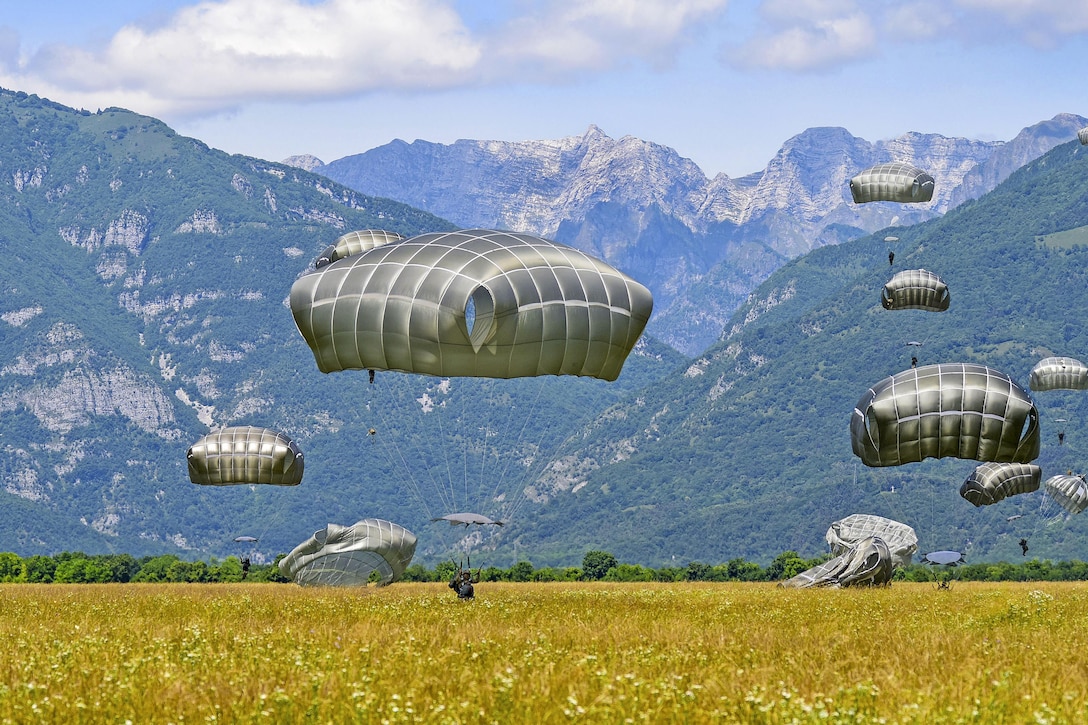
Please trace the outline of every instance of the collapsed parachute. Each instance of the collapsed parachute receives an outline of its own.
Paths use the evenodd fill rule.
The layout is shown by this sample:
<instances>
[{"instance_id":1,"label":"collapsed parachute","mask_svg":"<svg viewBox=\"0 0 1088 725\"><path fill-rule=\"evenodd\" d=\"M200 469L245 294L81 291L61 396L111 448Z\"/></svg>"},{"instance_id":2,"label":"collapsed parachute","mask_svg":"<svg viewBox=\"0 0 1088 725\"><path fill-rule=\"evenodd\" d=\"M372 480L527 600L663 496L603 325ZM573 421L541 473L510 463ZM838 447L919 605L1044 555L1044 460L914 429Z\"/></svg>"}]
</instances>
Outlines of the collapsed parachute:
<instances>
[{"instance_id":1,"label":"collapsed parachute","mask_svg":"<svg viewBox=\"0 0 1088 725\"><path fill-rule=\"evenodd\" d=\"M573 248L527 234L485 230L468 230L448 233L433 233L385 244L303 275L292 286L289 303L296 323L323 373L348 369L391 370L440 376L467 376L505 378L544 375L579 375L615 381L652 312L652 295L646 287L603 262Z\"/></svg>"},{"instance_id":2,"label":"collapsed parachute","mask_svg":"<svg viewBox=\"0 0 1088 725\"><path fill-rule=\"evenodd\" d=\"M917 309L938 312L948 310L950 302L950 294L947 286L940 277L924 269L902 271L893 276L883 287L881 301L884 308L890 310Z\"/></svg>"},{"instance_id":3,"label":"collapsed parachute","mask_svg":"<svg viewBox=\"0 0 1088 725\"><path fill-rule=\"evenodd\" d=\"M380 230L359 230L342 235L319 256L314 263L315 269L320 269L340 259L358 254L378 246L388 243L405 240L403 236L398 233Z\"/></svg>"},{"instance_id":4,"label":"collapsed parachute","mask_svg":"<svg viewBox=\"0 0 1088 725\"><path fill-rule=\"evenodd\" d=\"M448 521L451 526L463 525L467 527L472 524L483 525L490 525L503 526L504 522L493 520L486 516L479 514L478 513L459 513L449 514L431 519L432 522L441 521Z\"/></svg>"},{"instance_id":5,"label":"collapsed parachute","mask_svg":"<svg viewBox=\"0 0 1088 725\"><path fill-rule=\"evenodd\" d=\"M1034 391L1046 391L1062 389L1073 390L1088 390L1088 366L1079 360L1068 357L1047 357L1037 363L1032 370L1029 379L1029 387Z\"/></svg>"},{"instance_id":6,"label":"collapsed parachute","mask_svg":"<svg viewBox=\"0 0 1088 725\"><path fill-rule=\"evenodd\" d=\"M999 463L987 462L976 467L963 483L959 495L977 507L995 504L1009 496L1037 491L1040 485L1042 469L1037 465L1020 463Z\"/></svg>"},{"instance_id":7,"label":"collapsed parachute","mask_svg":"<svg viewBox=\"0 0 1088 725\"><path fill-rule=\"evenodd\" d=\"M252 426L231 426L210 432L192 445L187 452L189 478L193 483L203 485L231 485L264 484L290 486L301 484L304 468L303 452L287 436L271 429Z\"/></svg>"},{"instance_id":8,"label":"collapsed parachute","mask_svg":"<svg viewBox=\"0 0 1088 725\"><path fill-rule=\"evenodd\" d=\"M897 162L876 165L854 176L849 182L853 201L859 204L868 202L883 201L906 203L918 203L927 202L932 199L934 188L934 178L927 173L909 164Z\"/></svg>"},{"instance_id":9,"label":"collapsed parachute","mask_svg":"<svg viewBox=\"0 0 1088 725\"><path fill-rule=\"evenodd\" d=\"M864 394L855 407L850 425L852 449L865 465L874 467L899 465L931 458L954 457L984 461L1029 463L1040 454L1040 433L1037 408L1029 395L1004 373L982 365L967 363L945 363L909 369L882 380Z\"/></svg>"},{"instance_id":10,"label":"collapsed parachute","mask_svg":"<svg viewBox=\"0 0 1088 725\"><path fill-rule=\"evenodd\" d=\"M870 586L885 585L891 582L894 570L888 545L880 537L866 537L853 545L843 553L824 563L810 569L780 583L780 587L790 588Z\"/></svg>"},{"instance_id":11,"label":"collapsed parachute","mask_svg":"<svg viewBox=\"0 0 1088 725\"><path fill-rule=\"evenodd\" d=\"M1088 486L1083 475L1056 475L1048 479L1043 486L1047 495L1058 503L1063 509L1072 514L1078 514L1088 507Z\"/></svg>"},{"instance_id":12,"label":"collapsed parachute","mask_svg":"<svg viewBox=\"0 0 1088 725\"><path fill-rule=\"evenodd\" d=\"M888 547L894 568L909 566L913 555L917 550L918 539L914 529L908 525L880 516L868 514L853 514L831 524L825 537L833 555L841 555L858 542L869 537L879 537Z\"/></svg>"},{"instance_id":13,"label":"collapsed parachute","mask_svg":"<svg viewBox=\"0 0 1088 725\"><path fill-rule=\"evenodd\" d=\"M368 518L346 527L331 523L298 546L279 562L280 573L303 586L366 586L373 571L380 575L379 586L384 586L400 578L410 563L415 551L417 540L412 532L394 523L380 519Z\"/></svg>"}]
</instances>

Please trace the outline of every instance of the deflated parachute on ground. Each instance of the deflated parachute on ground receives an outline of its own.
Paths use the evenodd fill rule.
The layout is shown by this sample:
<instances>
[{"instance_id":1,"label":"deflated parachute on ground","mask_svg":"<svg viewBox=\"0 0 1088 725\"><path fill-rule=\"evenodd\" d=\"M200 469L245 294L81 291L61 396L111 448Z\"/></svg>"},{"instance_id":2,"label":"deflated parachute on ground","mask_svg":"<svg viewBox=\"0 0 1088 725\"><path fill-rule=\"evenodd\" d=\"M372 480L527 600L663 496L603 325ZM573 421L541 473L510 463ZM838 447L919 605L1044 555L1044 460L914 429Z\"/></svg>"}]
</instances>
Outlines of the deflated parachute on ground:
<instances>
[{"instance_id":1,"label":"deflated parachute on ground","mask_svg":"<svg viewBox=\"0 0 1088 725\"><path fill-rule=\"evenodd\" d=\"M322 373L348 369L391 370L440 376L468 376L508 378L554 374L616 379L627 356L643 331L652 310L652 295L646 287L603 262L572 248L531 235L487 230L470 230L448 233L432 233L384 245L332 263L299 278L291 288L290 303L295 322L312 351Z\"/></svg>"},{"instance_id":2,"label":"deflated parachute on ground","mask_svg":"<svg viewBox=\"0 0 1088 725\"><path fill-rule=\"evenodd\" d=\"M946 363L909 369L886 378L871 388L861 397L854 410L850 426L853 452L869 467L893 466L931 458L954 457L984 461L1029 463L1040 454L1040 433L1037 408L1030 396L1004 373L982 365L967 363Z\"/></svg>"},{"instance_id":3,"label":"deflated parachute on ground","mask_svg":"<svg viewBox=\"0 0 1088 725\"><path fill-rule=\"evenodd\" d=\"M1009 496L1037 491L1040 485L1042 469L1037 465L1020 463L999 463L987 462L976 467L960 487L960 495L977 507L996 503Z\"/></svg>"},{"instance_id":4,"label":"deflated parachute on ground","mask_svg":"<svg viewBox=\"0 0 1088 725\"><path fill-rule=\"evenodd\" d=\"M908 525L880 516L869 514L853 514L831 524L825 537L833 555L842 555L858 542L869 537L878 537L887 545L894 567L904 567L910 565L913 555L917 550L918 539L915 530Z\"/></svg>"},{"instance_id":5,"label":"deflated parachute on ground","mask_svg":"<svg viewBox=\"0 0 1088 725\"><path fill-rule=\"evenodd\" d=\"M1038 362L1031 371L1029 379L1029 387L1034 391L1045 391L1062 389L1073 390L1088 390L1088 369L1082 361L1069 357L1047 357Z\"/></svg>"},{"instance_id":6,"label":"deflated parachute on ground","mask_svg":"<svg viewBox=\"0 0 1088 725\"><path fill-rule=\"evenodd\" d=\"M380 230L358 230L342 235L315 260L315 269L320 269L340 259L358 254L384 244L405 240L403 236L398 233Z\"/></svg>"},{"instance_id":7,"label":"deflated parachute on ground","mask_svg":"<svg viewBox=\"0 0 1088 725\"><path fill-rule=\"evenodd\" d=\"M934 178L927 173L909 164L897 162L876 165L860 173L849 181L853 201L858 204L867 202L886 201L905 203L916 203L927 202L932 199L934 188Z\"/></svg>"},{"instance_id":8,"label":"deflated parachute on ground","mask_svg":"<svg viewBox=\"0 0 1088 725\"><path fill-rule=\"evenodd\" d=\"M856 543L839 556L799 574L779 584L780 587L793 588L827 587L840 588L855 586L868 586L885 585L891 582L894 570L892 557L886 542L878 537L866 537Z\"/></svg>"},{"instance_id":9,"label":"deflated parachute on ground","mask_svg":"<svg viewBox=\"0 0 1088 725\"><path fill-rule=\"evenodd\" d=\"M348 527L331 523L298 546L279 562L279 569L283 575L304 586L366 586L372 572L379 572L379 585L386 585L400 578L410 563L415 551L417 540L412 532L394 523L380 519L368 518Z\"/></svg>"},{"instance_id":10,"label":"deflated parachute on ground","mask_svg":"<svg viewBox=\"0 0 1088 725\"><path fill-rule=\"evenodd\" d=\"M203 485L231 485L264 484L288 486L301 484L304 468L303 452L287 436L272 429L252 426L231 426L210 432L192 445L187 452L189 478L193 483Z\"/></svg>"},{"instance_id":11,"label":"deflated parachute on ground","mask_svg":"<svg viewBox=\"0 0 1088 725\"><path fill-rule=\"evenodd\" d=\"M1057 475L1047 479L1044 485L1044 489L1047 495L1054 500L1068 512L1074 514L1080 514L1088 505L1088 486L1083 475Z\"/></svg>"},{"instance_id":12,"label":"deflated parachute on ground","mask_svg":"<svg viewBox=\"0 0 1088 725\"><path fill-rule=\"evenodd\" d=\"M950 302L950 294L947 286L940 277L924 269L902 271L893 276L883 287L881 301L884 308L890 310L916 309L939 312L948 310Z\"/></svg>"}]
</instances>

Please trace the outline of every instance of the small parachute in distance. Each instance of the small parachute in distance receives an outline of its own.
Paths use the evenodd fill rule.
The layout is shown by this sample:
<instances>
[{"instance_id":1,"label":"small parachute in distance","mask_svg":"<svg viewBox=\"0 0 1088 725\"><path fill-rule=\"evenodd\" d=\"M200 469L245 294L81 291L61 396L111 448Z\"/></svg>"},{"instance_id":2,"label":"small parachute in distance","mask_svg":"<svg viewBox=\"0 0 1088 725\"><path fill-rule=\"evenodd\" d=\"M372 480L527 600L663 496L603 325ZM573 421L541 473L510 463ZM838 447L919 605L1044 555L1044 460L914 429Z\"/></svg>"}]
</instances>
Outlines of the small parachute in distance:
<instances>
[{"instance_id":1,"label":"small parachute in distance","mask_svg":"<svg viewBox=\"0 0 1088 725\"><path fill-rule=\"evenodd\" d=\"M976 507L991 505L1010 496L1037 491L1041 482L1042 469L1035 464L1012 463L999 463L987 462L976 467L960 487L960 495Z\"/></svg>"},{"instance_id":2,"label":"small parachute in distance","mask_svg":"<svg viewBox=\"0 0 1088 725\"><path fill-rule=\"evenodd\" d=\"M1088 366L1079 360L1069 357L1054 356L1042 359L1032 369L1029 379L1029 386L1033 391L1068 390L1088 390Z\"/></svg>"},{"instance_id":3,"label":"small parachute in distance","mask_svg":"<svg viewBox=\"0 0 1088 725\"><path fill-rule=\"evenodd\" d=\"M923 342L919 341L909 341L905 343L906 346L910 346L919 347L923 346Z\"/></svg>"},{"instance_id":4,"label":"small parachute in distance","mask_svg":"<svg viewBox=\"0 0 1088 725\"><path fill-rule=\"evenodd\" d=\"M372 573L376 571L379 575L379 587L398 580L410 563L415 551L417 540L413 533L397 524L379 519L367 518L347 527L331 523L300 544L279 562L279 568L282 574L303 586L366 586Z\"/></svg>"},{"instance_id":5,"label":"small parachute in distance","mask_svg":"<svg viewBox=\"0 0 1088 725\"><path fill-rule=\"evenodd\" d=\"M843 554L852 546L863 539L874 536L879 537L888 547L893 567L904 567L910 565L913 555L917 550L918 539L915 530L909 525L880 516L869 514L853 514L831 524L825 535L826 540L833 555Z\"/></svg>"},{"instance_id":6,"label":"small parachute in distance","mask_svg":"<svg viewBox=\"0 0 1088 725\"><path fill-rule=\"evenodd\" d=\"M947 550L943 550L927 553L924 557L925 563L934 565L955 566L966 563L964 556L960 552Z\"/></svg>"},{"instance_id":7,"label":"small parachute in distance","mask_svg":"<svg viewBox=\"0 0 1088 725\"><path fill-rule=\"evenodd\" d=\"M922 203L931 201L934 190L934 178L926 172L906 163L894 162L876 165L854 176L849 183L853 201L858 204L870 202L885 201L904 203Z\"/></svg>"},{"instance_id":8,"label":"small parachute in distance","mask_svg":"<svg viewBox=\"0 0 1088 725\"><path fill-rule=\"evenodd\" d=\"M1083 145L1088 145L1088 127L1084 127L1078 131L1078 138L1079 142Z\"/></svg>"},{"instance_id":9,"label":"small parachute in distance","mask_svg":"<svg viewBox=\"0 0 1088 725\"><path fill-rule=\"evenodd\" d=\"M320 269L340 259L358 254L381 245L403 240L406 238L398 233L382 230L360 230L349 232L341 236L331 245L324 250L314 263L315 269Z\"/></svg>"},{"instance_id":10,"label":"small parachute in distance","mask_svg":"<svg viewBox=\"0 0 1088 725\"><path fill-rule=\"evenodd\" d=\"M899 237L895 236L886 236L884 240L885 242L889 242L890 243L899 241Z\"/></svg>"},{"instance_id":11,"label":"small parachute in distance","mask_svg":"<svg viewBox=\"0 0 1088 725\"><path fill-rule=\"evenodd\" d=\"M1023 514L1017 514L1007 517L1007 522L1011 522L1023 517Z\"/></svg>"},{"instance_id":12,"label":"small parachute in distance","mask_svg":"<svg viewBox=\"0 0 1088 725\"><path fill-rule=\"evenodd\" d=\"M448 521L451 526L463 525L467 527L471 525L489 525L504 526L504 522L500 521L496 521L486 516L474 513L465 512L449 514L431 519L432 522L443 521Z\"/></svg>"},{"instance_id":13,"label":"small parachute in distance","mask_svg":"<svg viewBox=\"0 0 1088 725\"><path fill-rule=\"evenodd\" d=\"M234 538L234 542L239 543L254 543L258 542L258 537L249 536L245 535L246 536L239 536Z\"/></svg>"},{"instance_id":14,"label":"small parachute in distance","mask_svg":"<svg viewBox=\"0 0 1088 725\"><path fill-rule=\"evenodd\" d=\"M1088 486L1083 475L1057 475L1047 479L1044 485L1044 489L1047 496L1056 501L1063 509L1072 514L1078 514L1088 507Z\"/></svg>"},{"instance_id":15,"label":"small parachute in distance","mask_svg":"<svg viewBox=\"0 0 1088 725\"><path fill-rule=\"evenodd\" d=\"M947 286L939 276L924 269L903 270L896 274L884 285L881 296L882 307L889 310L917 309L936 312L947 311L950 303L950 294Z\"/></svg>"},{"instance_id":16,"label":"small parachute in distance","mask_svg":"<svg viewBox=\"0 0 1088 725\"><path fill-rule=\"evenodd\" d=\"M302 451L284 434L271 429L253 426L229 426L211 432L202 437L189 448L187 454L189 478L194 484L215 486L258 484L293 486L301 483L304 471L304 459Z\"/></svg>"},{"instance_id":17,"label":"small parachute in distance","mask_svg":"<svg viewBox=\"0 0 1088 725\"><path fill-rule=\"evenodd\" d=\"M934 458L953 457L983 461L1031 463L1040 453L1040 431L1037 408L1031 397L1008 376L995 369L972 363L943 363L912 368L884 379L862 395L854 409L850 425L852 450L865 465L873 467L894 466Z\"/></svg>"},{"instance_id":18,"label":"small parachute in distance","mask_svg":"<svg viewBox=\"0 0 1088 725\"><path fill-rule=\"evenodd\" d=\"M874 586L890 584L894 571L891 554L885 541L878 537L866 537L853 544L843 553L826 562L779 583L778 587L789 588L806 588L819 587L842 588L854 586Z\"/></svg>"}]
</instances>

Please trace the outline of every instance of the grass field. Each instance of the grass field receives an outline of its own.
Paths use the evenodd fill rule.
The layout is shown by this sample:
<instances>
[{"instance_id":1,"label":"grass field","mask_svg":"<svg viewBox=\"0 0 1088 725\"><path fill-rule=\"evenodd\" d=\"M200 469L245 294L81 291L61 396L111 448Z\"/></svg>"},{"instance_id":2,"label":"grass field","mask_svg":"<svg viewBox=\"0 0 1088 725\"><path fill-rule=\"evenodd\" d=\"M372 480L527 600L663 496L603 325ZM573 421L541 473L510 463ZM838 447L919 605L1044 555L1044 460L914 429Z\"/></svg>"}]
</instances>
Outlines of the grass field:
<instances>
[{"instance_id":1,"label":"grass field","mask_svg":"<svg viewBox=\"0 0 1088 725\"><path fill-rule=\"evenodd\" d=\"M782 590L767 584L479 584L476 602L460 602L443 584L398 584L381 590L302 589L292 585L230 584L0 585L0 720L6 723L165 722L284 723L418 722L519 723L589 722L894 723L1072 723L1088 721L1088 585L1081 583L959 583L949 592L918 583L871 590Z\"/></svg>"}]
</instances>

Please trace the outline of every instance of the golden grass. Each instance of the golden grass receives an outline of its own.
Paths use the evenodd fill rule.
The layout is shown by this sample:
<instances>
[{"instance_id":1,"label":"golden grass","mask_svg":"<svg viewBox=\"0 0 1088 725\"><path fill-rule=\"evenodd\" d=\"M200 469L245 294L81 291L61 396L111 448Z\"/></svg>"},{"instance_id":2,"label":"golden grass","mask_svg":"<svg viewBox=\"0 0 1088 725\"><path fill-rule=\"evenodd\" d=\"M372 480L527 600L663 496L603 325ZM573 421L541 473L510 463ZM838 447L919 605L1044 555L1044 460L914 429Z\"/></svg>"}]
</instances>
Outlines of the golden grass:
<instances>
[{"instance_id":1,"label":"golden grass","mask_svg":"<svg viewBox=\"0 0 1088 725\"><path fill-rule=\"evenodd\" d=\"M0 585L0 721L14 723L165 722L284 723L418 722L517 723L593 722L890 723L1088 722L1088 585L1077 583L959 583L949 592L914 583L873 590L783 590L764 584L483 584L475 602L459 602L443 584L400 584L384 589L303 589L290 585Z\"/></svg>"}]
</instances>

